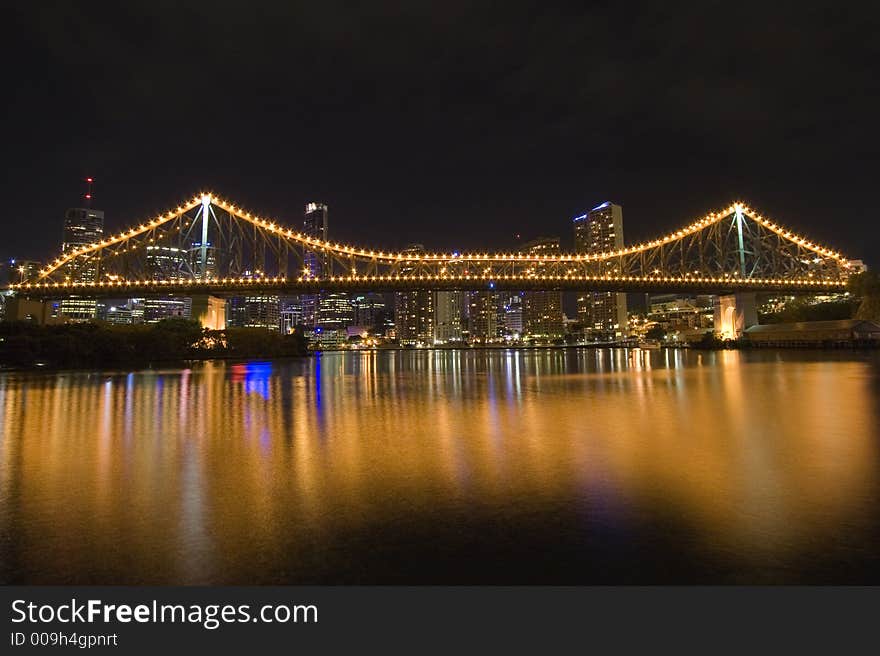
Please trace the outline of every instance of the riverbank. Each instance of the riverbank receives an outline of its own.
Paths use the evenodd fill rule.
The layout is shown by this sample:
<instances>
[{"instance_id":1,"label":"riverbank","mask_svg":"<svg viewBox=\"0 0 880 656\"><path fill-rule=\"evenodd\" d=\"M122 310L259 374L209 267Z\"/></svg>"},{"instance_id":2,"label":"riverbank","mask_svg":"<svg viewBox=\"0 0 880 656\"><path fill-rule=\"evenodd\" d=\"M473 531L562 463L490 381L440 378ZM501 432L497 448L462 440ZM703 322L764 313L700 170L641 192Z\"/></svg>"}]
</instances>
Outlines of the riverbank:
<instances>
[{"instance_id":1,"label":"riverbank","mask_svg":"<svg viewBox=\"0 0 880 656\"><path fill-rule=\"evenodd\" d=\"M723 341L709 334L700 342L689 344L666 344L649 349L634 342L618 342L575 344L474 344L437 345L423 348L389 345L327 349L311 349L302 330L287 335L256 328L234 328L217 331L203 329L198 323L182 319L169 319L153 324L115 325L92 322L42 326L31 323L0 323L0 371L31 370L140 369L179 363L215 360L243 360L303 357L317 353L432 350L439 351L470 350L510 350L535 351L569 349L631 349L654 350L658 348L711 350L742 349L754 350L772 348L827 350L880 349L880 340L866 340L846 342L756 343L746 339Z\"/></svg>"},{"instance_id":2,"label":"riverbank","mask_svg":"<svg viewBox=\"0 0 880 656\"><path fill-rule=\"evenodd\" d=\"M196 322L183 319L167 319L154 324L116 325L91 322L42 326L25 322L0 323L0 367L7 369L34 369L39 368L62 369L141 367L156 363L220 359L274 358L306 355L308 351L305 337L301 331L286 335L260 329L245 328L214 331L204 329Z\"/></svg>"}]
</instances>

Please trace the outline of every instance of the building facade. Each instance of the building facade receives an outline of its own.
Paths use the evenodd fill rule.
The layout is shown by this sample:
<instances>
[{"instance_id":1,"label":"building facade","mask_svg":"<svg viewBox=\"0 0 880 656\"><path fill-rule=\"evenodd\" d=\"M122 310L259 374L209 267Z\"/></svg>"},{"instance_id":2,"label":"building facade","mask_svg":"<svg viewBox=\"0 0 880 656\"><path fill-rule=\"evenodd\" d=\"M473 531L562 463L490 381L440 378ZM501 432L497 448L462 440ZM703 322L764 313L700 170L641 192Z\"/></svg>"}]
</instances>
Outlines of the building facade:
<instances>
[{"instance_id":1,"label":"building facade","mask_svg":"<svg viewBox=\"0 0 880 656\"><path fill-rule=\"evenodd\" d=\"M329 240L329 213L327 204L316 202L311 202L306 205L303 224L303 234L316 239ZM303 275L309 278L319 278L331 275L329 261L324 253L317 251L304 251L304 260ZM320 294L301 295L302 317L303 324L309 328L316 328L320 301Z\"/></svg>"},{"instance_id":2,"label":"building facade","mask_svg":"<svg viewBox=\"0 0 880 656\"><path fill-rule=\"evenodd\" d=\"M562 303L562 293L553 291L529 291L522 294L522 327L523 333L537 340L553 340L564 336L564 327ZM523 245L521 249L522 254L535 255L558 255L560 251L560 239L555 237L540 237ZM535 264L536 274L540 275L542 264Z\"/></svg>"},{"instance_id":3,"label":"building facade","mask_svg":"<svg viewBox=\"0 0 880 656\"><path fill-rule=\"evenodd\" d=\"M270 331L281 331L280 302L280 297L276 295L261 295L230 298L226 305L226 326L233 328L258 328Z\"/></svg>"},{"instance_id":4,"label":"building facade","mask_svg":"<svg viewBox=\"0 0 880 656\"><path fill-rule=\"evenodd\" d=\"M102 240L104 229L104 212L90 208L70 208L65 211L62 241L62 253L66 254L76 249ZM86 320L95 319L97 312L97 303L94 299L82 298L71 298L60 301L59 314L71 320ZM67 276L73 282L96 282L99 278L98 262L88 262L84 265L68 269Z\"/></svg>"},{"instance_id":5,"label":"building facade","mask_svg":"<svg viewBox=\"0 0 880 656\"><path fill-rule=\"evenodd\" d=\"M624 293L585 290L579 294L577 301L579 322L583 325L585 335L588 339L609 340L621 339L627 337L627 301ZM623 248L624 242L622 207L607 201L573 220L576 252L588 254L604 253ZM615 269L616 264L609 262L604 273L611 274L621 274Z\"/></svg>"},{"instance_id":6,"label":"building facade","mask_svg":"<svg viewBox=\"0 0 880 656\"><path fill-rule=\"evenodd\" d=\"M501 339L503 334L502 309L501 298L498 293L485 291L472 291L466 293L467 327L467 337L469 342L476 343L498 343Z\"/></svg>"},{"instance_id":7,"label":"building facade","mask_svg":"<svg viewBox=\"0 0 880 656\"><path fill-rule=\"evenodd\" d=\"M442 344L463 341L463 332L464 296L462 291L437 291L434 296L434 342Z\"/></svg>"},{"instance_id":8,"label":"building facade","mask_svg":"<svg viewBox=\"0 0 880 656\"><path fill-rule=\"evenodd\" d=\"M395 295L395 327L397 339L401 345L431 345L434 341L434 292L422 290L398 292ZM403 253L420 253L424 251L424 247L420 244L413 244L404 249ZM402 274L407 274L410 270L405 264L401 269Z\"/></svg>"}]
</instances>

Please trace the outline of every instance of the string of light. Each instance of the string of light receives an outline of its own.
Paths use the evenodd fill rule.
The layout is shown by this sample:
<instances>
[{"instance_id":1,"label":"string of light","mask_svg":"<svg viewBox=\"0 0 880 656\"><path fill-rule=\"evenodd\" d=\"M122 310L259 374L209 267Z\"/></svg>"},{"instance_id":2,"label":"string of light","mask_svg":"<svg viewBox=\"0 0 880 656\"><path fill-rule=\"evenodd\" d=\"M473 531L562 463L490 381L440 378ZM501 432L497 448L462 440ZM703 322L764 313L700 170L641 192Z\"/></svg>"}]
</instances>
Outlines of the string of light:
<instances>
[{"instance_id":1,"label":"string of light","mask_svg":"<svg viewBox=\"0 0 880 656\"><path fill-rule=\"evenodd\" d=\"M674 242L708 227L738 212L748 215L752 220L781 237L824 258L829 258L846 268L850 268L850 262L838 252L819 245L757 214L741 203L734 203L719 212L713 212L683 228L657 239L612 251L597 253L542 254L514 253L425 253L377 251L324 240L281 226L278 222L258 216L211 193L202 193L166 213L97 242L77 248L57 258L47 267L40 270L39 280L43 280L73 260L107 247L116 245L155 229L206 202L214 205L239 218L271 233L310 248L342 256L357 258L374 263L395 264L402 262L527 262L542 263L565 262L599 262L647 251Z\"/></svg>"}]
</instances>

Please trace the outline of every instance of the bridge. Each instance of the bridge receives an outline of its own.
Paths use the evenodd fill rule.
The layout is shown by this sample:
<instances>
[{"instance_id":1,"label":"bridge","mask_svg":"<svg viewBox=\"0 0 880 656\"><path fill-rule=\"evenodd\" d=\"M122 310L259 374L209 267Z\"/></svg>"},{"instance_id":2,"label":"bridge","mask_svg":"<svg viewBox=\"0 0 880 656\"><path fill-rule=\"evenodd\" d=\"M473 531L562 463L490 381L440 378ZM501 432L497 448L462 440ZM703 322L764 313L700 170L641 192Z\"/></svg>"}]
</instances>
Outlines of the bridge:
<instances>
[{"instance_id":1,"label":"bridge","mask_svg":"<svg viewBox=\"0 0 880 656\"><path fill-rule=\"evenodd\" d=\"M760 216L739 202L660 238L610 252L539 255L520 252L444 253L376 250L321 240L255 214L211 194L202 194L163 214L107 238L60 255L41 270L37 279L10 286L13 291L38 299L71 295L110 296L159 293L293 293L323 291L393 291L415 289L504 290L686 291L724 293L748 291L807 292L843 291L852 268L848 259ZM319 276L307 264L308 254L319 254L323 261Z\"/></svg>"},{"instance_id":2,"label":"bridge","mask_svg":"<svg viewBox=\"0 0 880 656\"><path fill-rule=\"evenodd\" d=\"M769 220L738 201L657 239L602 253L535 254L515 251L471 253L378 250L319 239L273 219L260 216L211 193L201 193L165 213L91 244L80 246L56 257L32 280L9 286L14 295L38 301L71 297L128 297L156 295L207 295L220 297L247 294L287 294L329 292L433 290L547 290L703 293L729 295L758 292L823 293L843 291L853 270L849 258Z\"/></svg>"}]
</instances>

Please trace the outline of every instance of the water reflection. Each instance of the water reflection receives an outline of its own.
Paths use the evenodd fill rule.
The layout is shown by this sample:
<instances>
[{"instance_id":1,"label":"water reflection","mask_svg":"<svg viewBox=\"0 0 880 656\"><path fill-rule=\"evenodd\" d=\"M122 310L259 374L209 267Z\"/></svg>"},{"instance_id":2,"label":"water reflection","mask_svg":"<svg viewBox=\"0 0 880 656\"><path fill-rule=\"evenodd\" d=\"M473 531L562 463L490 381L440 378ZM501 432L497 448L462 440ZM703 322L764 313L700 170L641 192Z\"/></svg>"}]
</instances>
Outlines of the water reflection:
<instances>
[{"instance_id":1,"label":"water reflection","mask_svg":"<svg viewBox=\"0 0 880 656\"><path fill-rule=\"evenodd\" d=\"M275 362L208 363L190 368L119 373L0 374L0 580L7 582L196 583L408 581L414 582L769 581L878 581L878 436L878 360L875 356L800 352L762 353L554 349L548 350L361 352Z\"/></svg>"}]
</instances>

